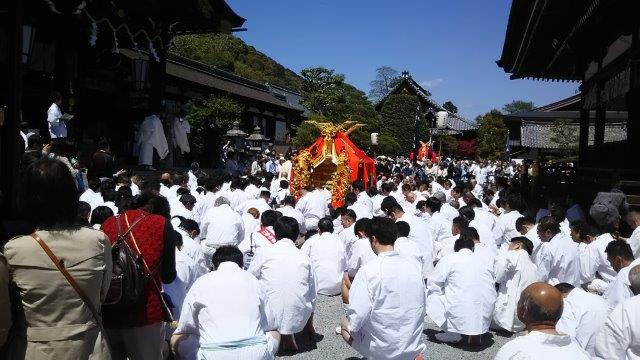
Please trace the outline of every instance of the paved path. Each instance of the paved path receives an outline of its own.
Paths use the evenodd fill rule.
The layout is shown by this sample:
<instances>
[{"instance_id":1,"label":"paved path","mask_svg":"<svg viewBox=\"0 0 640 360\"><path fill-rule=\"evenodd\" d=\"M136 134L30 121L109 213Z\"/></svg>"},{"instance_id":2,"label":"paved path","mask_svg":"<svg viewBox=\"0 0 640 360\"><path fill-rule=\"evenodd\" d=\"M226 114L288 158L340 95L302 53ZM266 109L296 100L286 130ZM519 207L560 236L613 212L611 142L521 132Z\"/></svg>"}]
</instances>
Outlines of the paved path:
<instances>
[{"instance_id":1,"label":"paved path","mask_svg":"<svg viewBox=\"0 0 640 360\"><path fill-rule=\"evenodd\" d=\"M314 325L318 334L316 343L297 339L300 350L297 354L283 354L278 358L287 359L347 359L351 360L360 359L359 355L345 343L339 335L335 334L335 329L339 324L339 318L343 312L340 296L333 297L319 296L314 317ZM438 342L433 336L440 331L428 319L425 323L425 329L423 335L423 340L427 346L426 359L453 359L457 360L472 359L493 359L499 348L511 338L501 333L489 332L483 339L483 346L479 348L472 348L458 345L454 346Z\"/></svg>"}]
</instances>

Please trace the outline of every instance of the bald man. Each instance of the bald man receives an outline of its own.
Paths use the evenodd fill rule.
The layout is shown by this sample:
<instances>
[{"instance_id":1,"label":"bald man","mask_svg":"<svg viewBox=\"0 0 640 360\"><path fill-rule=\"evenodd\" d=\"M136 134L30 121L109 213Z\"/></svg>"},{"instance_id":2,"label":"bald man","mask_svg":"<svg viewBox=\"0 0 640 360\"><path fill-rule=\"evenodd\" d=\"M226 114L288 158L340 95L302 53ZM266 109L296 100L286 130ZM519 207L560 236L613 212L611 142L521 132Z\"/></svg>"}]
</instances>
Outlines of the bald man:
<instances>
[{"instance_id":1,"label":"bald man","mask_svg":"<svg viewBox=\"0 0 640 360\"><path fill-rule=\"evenodd\" d=\"M549 284L541 282L537 282L530 285L523 290L518 305L518 317L529 333L507 342L498 352L494 360L519 359L542 360L557 359L588 360L590 356L579 345L572 341L569 335L561 334L556 331L556 325L561 317L563 310L563 298L561 292Z\"/></svg>"}]
</instances>

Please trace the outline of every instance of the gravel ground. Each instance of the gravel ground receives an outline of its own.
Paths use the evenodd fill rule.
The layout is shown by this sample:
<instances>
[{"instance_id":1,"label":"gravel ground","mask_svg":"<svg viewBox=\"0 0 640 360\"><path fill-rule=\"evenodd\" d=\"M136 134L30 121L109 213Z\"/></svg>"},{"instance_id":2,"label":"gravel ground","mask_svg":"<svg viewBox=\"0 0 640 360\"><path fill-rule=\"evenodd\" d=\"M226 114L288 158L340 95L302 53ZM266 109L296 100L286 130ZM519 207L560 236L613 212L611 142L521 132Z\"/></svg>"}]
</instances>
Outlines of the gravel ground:
<instances>
[{"instance_id":1,"label":"gravel ground","mask_svg":"<svg viewBox=\"0 0 640 360\"><path fill-rule=\"evenodd\" d=\"M358 353L348 346L339 335L335 334L335 329L339 324L340 317L343 313L340 296L328 297L320 295L317 302L314 318L314 324L317 334L316 343L297 338L300 351L295 354L279 354L278 358L289 359L361 359ZM433 337L436 333L440 332L434 324L426 319L423 340L427 346L427 350L425 354L426 359L454 359L458 360L471 359L493 359L499 348L510 339L510 335L500 333L490 332L483 337L483 347L473 348L457 345L451 345L439 342Z\"/></svg>"}]
</instances>

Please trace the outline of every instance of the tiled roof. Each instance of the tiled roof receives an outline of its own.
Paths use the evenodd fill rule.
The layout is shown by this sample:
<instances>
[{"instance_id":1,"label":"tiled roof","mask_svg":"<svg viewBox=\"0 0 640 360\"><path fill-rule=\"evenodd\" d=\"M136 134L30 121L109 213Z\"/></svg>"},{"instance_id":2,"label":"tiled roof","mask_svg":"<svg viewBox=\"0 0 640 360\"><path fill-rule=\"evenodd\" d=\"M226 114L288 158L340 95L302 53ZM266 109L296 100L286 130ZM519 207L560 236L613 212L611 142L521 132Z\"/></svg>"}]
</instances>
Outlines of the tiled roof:
<instances>
[{"instance_id":1,"label":"tiled roof","mask_svg":"<svg viewBox=\"0 0 640 360\"><path fill-rule=\"evenodd\" d=\"M523 121L521 127L521 145L525 147L544 149L555 149L559 148L558 144L551 140L554 135L554 123L548 122ZM607 123L605 129L605 143L623 141L627 139L627 128L626 123ZM576 146L577 144L577 138L579 131L579 124L574 122L566 125L576 136ZM595 126L591 124L589 130L589 145L592 145L594 141L594 130Z\"/></svg>"}]
</instances>

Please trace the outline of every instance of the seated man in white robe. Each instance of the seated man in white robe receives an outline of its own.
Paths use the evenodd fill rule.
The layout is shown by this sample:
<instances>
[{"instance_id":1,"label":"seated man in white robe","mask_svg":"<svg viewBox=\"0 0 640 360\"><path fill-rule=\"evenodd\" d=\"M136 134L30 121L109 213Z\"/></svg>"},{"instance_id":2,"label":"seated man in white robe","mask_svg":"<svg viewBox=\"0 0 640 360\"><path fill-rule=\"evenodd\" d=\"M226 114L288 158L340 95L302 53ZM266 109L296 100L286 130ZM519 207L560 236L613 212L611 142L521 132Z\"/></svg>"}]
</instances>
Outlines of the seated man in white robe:
<instances>
[{"instance_id":1,"label":"seated man in white robe","mask_svg":"<svg viewBox=\"0 0 640 360\"><path fill-rule=\"evenodd\" d=\"M317 284L310 259L297 249L293 241L299 234L298 222L294 219L289 217L280 217L274 226L275 235L277 242L273 245L261 247L256 253L249 267L248 271L258 278L265 291L276 316L277 329L282 334L283 348L287 350L297 351L297 345L293 335L304 329L307 336L314 337L315 333L313 326L313 313L315 305Z\"/></svg>"},{"instance_id":2,"label":"seated man in white robe","mask_svg":"<svg viewBox=\"0 0 640 360\"><path fill-rule=\"evenodd\" d=\"M561 333L570 335L579 345L593 357L595 354L595 335L603 326L609 313L609 308L601 296L590 293L566 283L561 283L554 286L562 293L564 300L564 304L562 316L556 326L557 331Z\"/></svg>"},{"instance_id":3,"label":"seated man in white robe","mask_svg":"<svg viewBox=\"0 0 640 360\"><path fill-rule=\"evenodd\" d=\"M346 258L343 244L339 237L333 233L333 226L332 219L325 217L319 221L318 226L319 233L306 240L302 246L301 251L310 258L313 268L315 272L318 285L317 290L318 294L327 295L335 295L340 294L341 290L344 271L346 270Z\"/></svg>"},{"instance_id":4,"label":"seated man in white robe","mask_svg":"<svg viewBox=\"0 0 640 360\"><path fill-rule=\"evenodd\" d=\"M629 238L625 239L631 247L635 258L640 258L640 212L636 211L632 211L627 214L626 220L628 224L633 231Z\"/></svg>"},{"instance_id":5,"label":"seated man in white robe","mask_svg":"<svg viewBox=\"0 0 640 360\"><path fill-rule=\"evenodd\" d=\"M353 210L356 214L356 219L365 218L372 218L373 214L369 207L363 203L358 201L356 194L351 192L345 195L345 205L348 209Z\"/></svg>"},{"instance_id":6,"label":"seated man in white robe","mask_svg":"<svg viewBox=\"0 0 640 360\"><path fill-rule=\"evenodd\" d=\"M95 208L104 204L104 201L100 192L101 182L99 178L92 177L88 179L88 188L79 196L79 201L83 201L89 204L92 210L96 209Z\"/></svg>"},{"instance_id":7,"label":"seated man in white robe","mask_svg":"<svg viewBox=\"0 0 640 360\"><path fill-rule=\"evenodd\" d=\"M312 186L308 186L301 191L302 196L298 200L295 207L298 210L303 213L307 230L316 229L318 221L326 215L328 208L326 200L320 191L315 191Z\"/></svg>"},{"instance_id":8,"label":"seated man in white robe","mask_svg":"<svg viewBox=\"0 0 640 360\"><path fill-rule=\"evenodd\" d=\"M297 220L300 227L300 235L304 235L306 232L306 224L304 215L300 211L295 208L296 201L294 196L289 195L284 197L282 201L282 206L277 209L283 216L291 217Z\"/></svg>"},{"instance_id":9,"label":"seated man in white robe","mask_svg":"<svg viewBox=\"0 0 640 360\"><path fill-rule=\"evenodd\" d=\"M254 254L260 248L264 246L269 246L275 244L276 240L275 234L273 227L277 221L282 216L279 212L272 210L268 210L263 212L260 218L260 226L254 231L238 245L239 249L245 254L250 253ZM245 262L247 262L247 258L245 256Z\"/></svg>"},{"instance_id":10,"label":"seated man in white robe","mask_svg":"<svg viewBox=\"0 0 640 360\"><path fill-rule=\"evenodd\" d=\"M634 259L631 248L624 240L616 240L609 243L605 250L608 261L612 266L617 275L613 281L608 286L603 295L603 297L609 308L609 310L613 310L618 304L633 296L630 286L629 279L629 271L635 266L640 264L640 259Z\"/></svg>"},{"instance_id":11,"label":"seated man in white robe","mask_svg":"<svg viewBox=\"0 0 640 360\"><path fill-rule=\"evenodd\" d=\"M268 191L264 190L259 192L261 193L257 199L250 199L244 202L239 208L241 213L245 213L248 209L252 208L256 208L261 214L266 211L273 209L269 204L271 193Z\"/></svg>"},{"instance_id":12,"label":"seated man in white robe","mask_svg":"<svg viewBox=\"0 0 640 360\"><path fill-rule=\"evenodd\" d=\"M201 244L206 255L209 257L214 253L217 247L225 245L238 245L244 238L244 224L240 215L231 208L229 200L224 197L220 197L215 200L213 208L209 209L203 218L201 225Z\"/></svg>"},{"instance_id":13,"label":"seated man in white robe","mask_svg":"<svg viewBox=\"0 0 640 360\"><path fill-rule=\"evenodd\" d=\"M524 324L517 318L517 306L522 290L531 284L538 281L537 268L530 258L533 246L530 240L525 237L515 237L511 241L507 252L499 252L495 259L494 266L495 281L499 286L493 317L493 323L503 329L514 333L524 330Z\"/></svg>"},{"instance_id":14,"label":"seated man in white robe","mask_svg":"<svg viewBox=\"0 0 640 360\"><path fill-rule=\"evenodd\" d=\"M603 327L596 336L595 350L595 354L598 358L605 359L636 359L640 358L640 323L640 282L640 266L634 266L629 272L628 278L632 291L636 295L617 305L609 315Z\"/></svg>"},{"instance_id":15,"label":"seated man in white robe","mask_svg":"<svg viewBox=\"0 0 640 360\"><path fill-rule=\"evenodd\" d=\"M543 243L541 246L536 262L538 269L538 273L541 281L545 281L552 285L564 282L571 284L575 286L580 286L580 259L578 247L572 240L569 234L565 235L561 233L559 224L555 219L550 216L544 216L538 224L537 229L538 236Z\"/></svg>"},{"instance_id":16,"label":"seated man in white robe","mask_svg":"<svg viewBox=\"0 0 640 360\"><path fill-rule=\"evenodd\" d=\"M398 237L394 244L394 250L401 256L416 262L422 270L423 278L426 278L427 269L423 258L423 254L418 244L408 238L410 231L410 225L404 221L397 221L396 224L398 231Z\"/></svg>"},{"instance_id":17,"label":"seated man in white robe","mask_svg":"<svg viewBox=\"0 0 640 360\"><path fill-rule=\"evenodd\" d=\"M562 334L555 328L562 315L563 309L563 301L562 294L551 285L541 282L536 282L525 288L518 303L518 317L524 324L528 334L517 337L501 347L494 360L527 359L559 359L588 360L591 356L572 340L570 335Z\"/></svg>"},{"instance_id":18,"label":"seated man in white robe","mask_svg":"<svg viewBox=\"0 0 640 360\"><path fill-rule=\"evenodd\" d=\"M370 221L366 231L374 252L378 255L374 260L362 267L356 276L350 289L344 291L342 295L346 310L346 315L341 322L341 333L344 340L364 357L375 359L412 359L423 358L422 354L427 348L421 340L424 321L425 302L424 285L420 268L414 261L408 261L393 250L397 235L396 225L391 219L376 217Z\"/></svg>"},{"instance_id":19,"label":"seated man in white robe","mask_svg":"<svg viewBox=\"0 0 640 360\"><path fill-rule=\"evenodd\" d=\"M178 225L173 228L182 236L182 245L179 250L193 260L198 266L200 276L208 272L209 270L202 247L197 239L200 233L199 226L194 220L182 218L172 218L172 224L174 224L174 220L179 220Z\"/></svg>"},{"instance_id":20,"label":"seated man in white robe","mask_svg":"<svg viewBox=\"0 0 640 360\"><path fill-rule=\"evenodd\" d=\"M172 349L183 359L201 359L205 360L216 359L274 359L281 338L276 330L277 323L269 305L269 301L259 282L254 276L243 270L242 253L234 246L221 246L213 256L212 263L216 270L201 277L193 285L185 298L178 326L172 338ZM196 344L192 344L195 338Z\"/></svg>"},{"instance_id":21,"label":"seated man in white robe","mask_svg":"<svg viewBox=\"0 0 640 360\"><path fill-rule=\"evenodd\" d=\"M349 287L352 280L362 266L375 259L375 254L371 248L365 233L367 227L371 219L364 218L357 221L349 223L354 215L352 210L346 210L342 216L345 220L342 226L349 225L340 234L345 247L346 261L346 269L345 278L346 286ZM350 236L353 232L353 237Z\"/></svg>"},{"instance_id":22,"label":"seated man in white robe","mask_svg":"<svg viewBox=\"0 0 640 360\"><path fill-rule=\"evenodd\" d=\"M468 226L473 227L478 233L480 242L489 250L494 254L497 254L497 249L493 236L491 229L488 228L485 223L476 219L476 213L472 206L464 206L459 209L459 214L468 221Z\"/></svg>"},{"instance_id":23,"label":"seated man in white robe","mask_svg":"<svg viewBox=\"0 0 640 360\"><path fill-rule=\"evenodd\" d=\"M522 198L520 194L515 192L509 192L506 197L505 202L505 211L498 218L494 226L493 231L494 239L498 248L503 248L504 251L508 247L510 239L520 235L515 226L516 220L522 216L518 210L518 209L522 208Z\"/></svg>"},{"instance_id":24,"label":"seated man in white robe","mask_svg":"<svg viewBox=\"0 0 640 360\"><path fill-rule=\"evenodd\" d=\"M445 342L460 342L463 334L467 336L466 342L471 345L481 345L481 335L489 330L496 297L492 271L481 257L473 253L474 241L466 236L461 236L456 242L454 250L455 252L446 256L439 261L427 282L427 314L445 333L436 334L436 339Z\"/></svg>"}]
</instances>

